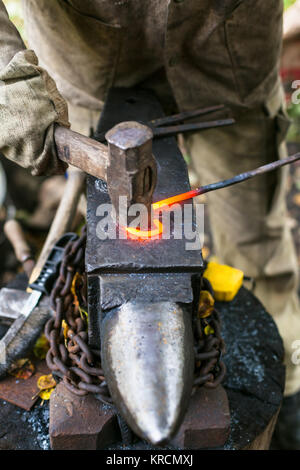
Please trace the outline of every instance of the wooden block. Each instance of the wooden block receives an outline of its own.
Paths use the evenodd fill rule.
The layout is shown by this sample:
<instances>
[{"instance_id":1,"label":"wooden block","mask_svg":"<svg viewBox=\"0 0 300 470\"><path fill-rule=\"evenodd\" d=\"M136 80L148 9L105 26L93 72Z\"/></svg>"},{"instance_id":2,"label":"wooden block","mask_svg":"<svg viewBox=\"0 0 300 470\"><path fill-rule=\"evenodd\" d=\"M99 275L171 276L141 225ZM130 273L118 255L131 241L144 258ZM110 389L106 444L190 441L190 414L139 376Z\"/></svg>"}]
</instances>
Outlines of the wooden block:
<instances>
[{"instance_id":1,"label":"wooden block","mask_svg":"<svg viewBox=\"0 0 300 470\"><path fill-rule=\"evenodd\" d=\"M50 401L50 425L49 429L51 446L53 450L93 450L100 449L120 440L120 434L116 415L113 407L104 405L91 394L81 397L71 393L61 382L52 394Z\"/></svg>"},{"instance_id":2,"label":"wooden block","mask_svg":"<svg viewBox=\"0 0 300 470\"><path fill-rule=\"evenodd\" d=\"M195 394L191 398L189 406L183 422L177 434L172 441L173 445L180 448L193 449L211 448L220 447L224 445L230 433L230 415L227 394L222 386L218 386L215 390L203 387L199 388Z\"/></svg>"}]
</instances>

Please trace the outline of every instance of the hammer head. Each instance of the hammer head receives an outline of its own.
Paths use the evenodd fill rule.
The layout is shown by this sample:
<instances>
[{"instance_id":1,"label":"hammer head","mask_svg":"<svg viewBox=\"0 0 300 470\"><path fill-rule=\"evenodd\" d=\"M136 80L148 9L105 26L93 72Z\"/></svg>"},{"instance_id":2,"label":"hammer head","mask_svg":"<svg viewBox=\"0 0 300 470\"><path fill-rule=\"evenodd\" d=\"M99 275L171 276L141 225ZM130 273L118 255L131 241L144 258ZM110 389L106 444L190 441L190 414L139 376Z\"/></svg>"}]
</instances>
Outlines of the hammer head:
<instances>
[{"instance_id":1,"label":"hammer head","mask_svg":"<svg viewBox=\"0 0 300 470\"><path fill-rule=\"evenodd\" d=\"M109 165L107 169L107 181L109 194L117 216L119 215L119 196L126 196L127 200L127 208L136 203L144 204L148 210L149 215L153 193L156 185L157 175L156 161L152 154L152 143L153 133L150 128L137 122L121 122L106 133L106 138L109 148Z\"/></svg>"}]
</instances>

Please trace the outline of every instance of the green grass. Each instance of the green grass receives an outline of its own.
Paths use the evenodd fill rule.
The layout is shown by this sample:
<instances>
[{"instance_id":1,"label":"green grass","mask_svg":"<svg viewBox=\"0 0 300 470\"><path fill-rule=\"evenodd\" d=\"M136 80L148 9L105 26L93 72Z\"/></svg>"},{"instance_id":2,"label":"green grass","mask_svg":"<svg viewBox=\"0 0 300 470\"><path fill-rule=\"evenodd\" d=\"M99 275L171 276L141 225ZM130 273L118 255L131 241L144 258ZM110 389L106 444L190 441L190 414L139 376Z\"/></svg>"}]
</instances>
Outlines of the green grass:
<instances>
[{"instance_id":1,"label":"green grass","mask_svg":"<svg viewBox=\"0 0 300 470\"><path fill-rule=\"evenodd\" d=\"M20 33L24 41L25 40L26 40L24 28L24 24L22 12L21 1L19 0L3 0L11 20L15 25Z\"/></svg>"},{"instance_id":2,"label":"green grass","mask_svg":"<svg viewBox=\"0 0 300 470\"><path fill-rule=\"evenodd\" d=\"M291 5L295 3L296 0L284 0L284 5L285 9L286 9L291 6Z\"/></svg>"}]
</instances>

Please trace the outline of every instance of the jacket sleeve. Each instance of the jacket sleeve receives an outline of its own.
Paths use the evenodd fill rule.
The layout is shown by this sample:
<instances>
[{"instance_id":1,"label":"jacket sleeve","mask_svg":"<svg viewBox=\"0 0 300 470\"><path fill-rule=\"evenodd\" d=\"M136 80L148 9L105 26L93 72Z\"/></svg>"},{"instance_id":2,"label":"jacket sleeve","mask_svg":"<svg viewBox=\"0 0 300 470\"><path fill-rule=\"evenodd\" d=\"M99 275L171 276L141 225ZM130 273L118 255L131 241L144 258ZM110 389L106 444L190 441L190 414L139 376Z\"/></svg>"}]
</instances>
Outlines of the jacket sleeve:
<instances>
[{"instance_id":1,"label":"jacket sleeve","mask_svg":"<svg viewBox=\"0 0 300 470\"><path fill-rule=\"evenodd\" d=\"M65 171L66 165L57 158L54 139L54 122L69 127L67 105L65 101L59 93L54 82L47 72L38 65L38 60L33 50L27 50L18 32L9 19L3 2L0 0L0 152L9 159L30 170L33 175L59 174Z\"/></svg>"}]
</instances>

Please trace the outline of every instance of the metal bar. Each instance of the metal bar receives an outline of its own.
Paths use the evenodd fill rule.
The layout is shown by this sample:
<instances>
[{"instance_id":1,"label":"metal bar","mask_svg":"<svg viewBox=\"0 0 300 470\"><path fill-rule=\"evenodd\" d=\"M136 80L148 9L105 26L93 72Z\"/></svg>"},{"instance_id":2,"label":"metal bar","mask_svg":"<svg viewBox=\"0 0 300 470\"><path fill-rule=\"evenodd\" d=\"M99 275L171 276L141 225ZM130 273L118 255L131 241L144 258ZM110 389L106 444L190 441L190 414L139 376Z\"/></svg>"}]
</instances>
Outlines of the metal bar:
<instances>
[{"instance_id":1,"label":"metal bar","mask_svg":"<svg viewBox=\"0 0 300 470\"><path fill-rule=\"evenodd\" d=\"M221 127L231 125L235 123L235 119L229 118L227 119L218 120L212 121L202 122L198 123L186 124L176 126L162 127L153 129L154 137L163 137L177 135L175 134L199 130L203 130L205 129Z\"/></svg>"},{"instance_id":2,"label":"metal bar","mask_svg":"<svg viewBox=\"0 0 300 470\"><path fill-rule=\"evenodd\" d=\"M204 108L191 111L182 112L171 116L168 116L156 119L150 121L149 124L152 127L158 127L164 125L173 124L189 119L204 115L221 110L225 108L225 105L221 104L222 105L218 105Z\"/></svg>"},{"instance_id":3,"label":"metal bar","mask_svg":"<svg viewBox=\"0 0 300 470\"><path fill-rule=\"evenodd\" d=\"M281 160L276 161L262 166L248 172L244 172L229 179L207 185L172 197L167 198L163 200L153 203L152 206L154 210L162 208L181 201L188 200L194 197L213 191L231 186L242 182L252 178L266 173L277 169L286 165L294 162L300 160L300 152L294 155Z\"/></svg>"}]
</instances>

